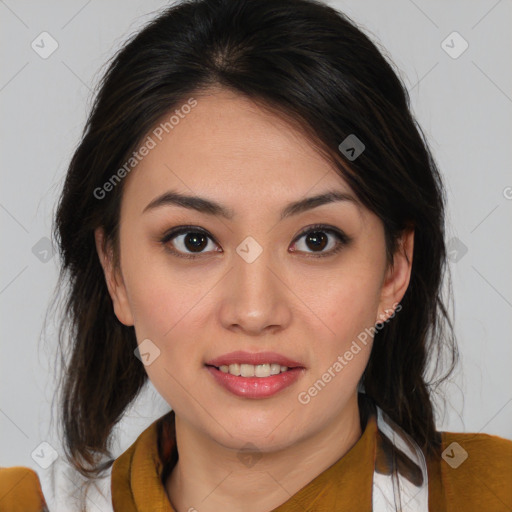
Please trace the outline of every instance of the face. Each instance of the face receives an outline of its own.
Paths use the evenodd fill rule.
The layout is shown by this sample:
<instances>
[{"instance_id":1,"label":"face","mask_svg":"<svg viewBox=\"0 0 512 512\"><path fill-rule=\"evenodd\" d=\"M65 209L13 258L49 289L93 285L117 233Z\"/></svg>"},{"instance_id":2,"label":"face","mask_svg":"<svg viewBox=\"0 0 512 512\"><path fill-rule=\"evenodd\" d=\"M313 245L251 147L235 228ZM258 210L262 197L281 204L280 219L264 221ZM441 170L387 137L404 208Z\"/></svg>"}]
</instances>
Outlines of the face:
<instances>
[{"instance_id":1,"label":"face","mask_svg":"<svg viewBox=\"0 0 512 512\"><path fill-rule=\"evenodd\" d=\"M371 328L390 315L408 287L413 235L403 239L403 251L396 254L393 267L387 265L383 224L380 219L359 203L353 191L298 130L235 93L219 90L194 97L198 104L159 138L150 133L156 144L125 179L120 222L120 268L116 270L101 249L102 231L96 230L97 246L117 317L124 325L133 325L146 360L145 369L154 386L175 411L178 418L220 444L235 449L250 441L263 451L283 448L322 431L341 417L356 394L359 380L368 361L372 343ZM299 368L268 377L237 377L205 364L234 351L254 353L273 352L265 363L274 363L281 356L295 362ZM193 207L193 202L154 201L170 192L203 199L221 206ZM302 203L308 197L337 193L336 200ZM250 374L252 365L241 369ZM289 207L300 202L302 207Z\"/></svg>"}]
</instances>

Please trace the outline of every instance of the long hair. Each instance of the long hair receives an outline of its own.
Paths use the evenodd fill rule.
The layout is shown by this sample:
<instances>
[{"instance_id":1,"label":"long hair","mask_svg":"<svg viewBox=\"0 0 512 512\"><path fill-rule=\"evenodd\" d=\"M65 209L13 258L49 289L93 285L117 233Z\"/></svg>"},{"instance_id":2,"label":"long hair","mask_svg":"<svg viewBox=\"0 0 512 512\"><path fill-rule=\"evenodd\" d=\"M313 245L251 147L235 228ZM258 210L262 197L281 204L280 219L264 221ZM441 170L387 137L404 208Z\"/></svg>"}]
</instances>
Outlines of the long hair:
<instances>
[{"instance_id":1,"label":"long hair","mask_svg":"<svg viewBox=\"0 0 512 512\"><path fill-rule=\"evenodd\" d=\"M439 453L440 437L436 430L432 392L453 371L457 358L457 348L441 287L447 264L444 231L445 198L442 182L424 134L411 114L408 91L386 57L350 18L317 0L188 0L164 9L115 54L100 82L82 137L68 168L53 227L62 262L59 283L67 285L65 307L59 338L63 364L60 406L66 455L78 471L93 478L112 464L109 446L112 430L148 380L142 363L133 354L137 344L134 328L123 325L116 319L95 245L94 230L101 225L114 250L115 262L119 263L119 220L123 179L103 198L97 191L123 166L162 116L181 106L196 94L217 86L241 94L300 127L318 151L329 159L363 204L383 221L388 259L391 263L400 236L406 228L415 228L414 253L410 282L397 315L376 332L371 357L360 382L368 395L428 453ZM357 159L349 159L338 147L349 135L355 135L366 147ZM445 373L440 372L445 348L450 362Z\"/></svg>"}]
</instances>

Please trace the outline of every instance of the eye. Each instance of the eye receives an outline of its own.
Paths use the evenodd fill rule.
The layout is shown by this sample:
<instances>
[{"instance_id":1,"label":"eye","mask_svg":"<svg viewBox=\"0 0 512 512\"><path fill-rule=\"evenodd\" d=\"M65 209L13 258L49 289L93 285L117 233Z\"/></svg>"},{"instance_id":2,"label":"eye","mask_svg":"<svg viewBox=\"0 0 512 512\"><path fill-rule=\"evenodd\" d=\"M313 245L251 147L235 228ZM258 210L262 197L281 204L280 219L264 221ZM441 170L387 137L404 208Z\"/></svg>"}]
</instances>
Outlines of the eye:
<instances>
[{"instance_id":1,"label":"eye","mask_svg":"<svg viewBox=\"0 0 512 512\"><path fill-rule=\"evenodd\" d=\"M160 241L167 251L176 256L189 259L195 259L206 253L211 252L212 248L215 252L223 252L222 249L215 250L215 246L219 247L211 235L201 228L194 226L181 226L172 229L164 235ZM324 257L333 255L339 252L342 248L350 243L351 239L341 231L331 226L317 225L309 226L302 231L294 241L294 245L301 245L296 243L304 237L304 248L294 248L290 252L303 252L307 254L307 257ZM312 248L313 252L308 252L307 248ZM329 250L324 251L326 246L329 246Z\"/></svg>"},{"instance_id":2,"label":"eye","mask_svg":"<svg viewBox=\"0 0 512 512\"><path fill-rule=\"evenodd\" d=\"M333 255L337 253L352 240L349 237L336 228L324 225L312 225L314 226L309 226L302 231L300 235L296 238L294 243L304 238L302 245L307 250L299 249L302 252L306 252L309 257L325 257ZM308 252L307 248L312 248L314 252ZM329 246L329 250L324 251L326 246ZM296 253L296 248L291 251ZM332 240L328 240L330 236Z\"/></svg>"},{"instance_id":3,"label":"eye","mask_svg":"<svg viewBox=\"0 0 512 512\"><path fill-rule=\"evenodd\" d=\"M183 226L170 230L161 240L161 242L168 251L177 256L190 259L194 259L198 257L204 252L210 252L203 250L209 247L211 249L211 244L208 243L208 240L212 241L213 245L217 245L209 234L200 228L193 226ZM169 242L172 242L173 247L169 247ZM187 253L187 251L191 251L191 253ZM223 252L221 250L216 252Z\"/></svg>"}]
</instances>

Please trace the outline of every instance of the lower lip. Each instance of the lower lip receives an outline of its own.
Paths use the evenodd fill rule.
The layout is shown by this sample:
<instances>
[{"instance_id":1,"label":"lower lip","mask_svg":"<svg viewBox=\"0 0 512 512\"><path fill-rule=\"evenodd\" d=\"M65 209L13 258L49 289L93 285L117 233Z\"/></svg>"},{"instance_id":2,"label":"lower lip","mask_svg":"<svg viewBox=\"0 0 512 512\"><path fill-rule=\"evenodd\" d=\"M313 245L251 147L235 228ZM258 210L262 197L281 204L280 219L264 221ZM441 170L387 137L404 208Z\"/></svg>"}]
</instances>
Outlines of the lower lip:
<instances>
[{"instance_id":1,"label":"lower lip","mask_svg":"<svg viewBox=\"0 0 512 512\"><path fill-rule=\"evenodd\" d=\"M236 376L229 373L225 373L212 366L205 366L219 384L232 393L238 396L248 398L266 398L274 395L297 381L304 372L305 368L296 368L290 369L285 372L267 377L246 377Z\"/></svg>"}]
</instances>

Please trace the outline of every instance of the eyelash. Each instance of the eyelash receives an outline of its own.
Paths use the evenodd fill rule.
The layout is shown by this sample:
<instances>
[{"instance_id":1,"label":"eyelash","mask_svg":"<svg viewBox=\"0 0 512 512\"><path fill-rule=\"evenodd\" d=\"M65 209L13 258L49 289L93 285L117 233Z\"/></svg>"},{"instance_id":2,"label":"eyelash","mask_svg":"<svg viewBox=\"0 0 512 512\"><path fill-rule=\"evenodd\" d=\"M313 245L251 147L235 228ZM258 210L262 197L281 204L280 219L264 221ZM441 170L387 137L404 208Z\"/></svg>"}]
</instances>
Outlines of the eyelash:
<instances>
[{"instance_id":1,"label":"eyelash","mask_svg":"<svg viewBox=\"0 0 512 512\"><path fill-rule=\"evenodd\" d=\"M338 253L345 246L351 242L351 238L341 231L336 228L327 225L319 224L315 224L306 228L298 234L293 243L295 243L305 235L314 232L321 232L333 235L338 239L334 248L327 252L319 253L306 253L308 257L319 258L331 256ZM174 228L169 231L160 239L160 243L164 246L165 250L175 256L187 259L196 259L202 257L203 253L190 254L180 252L170 248L167 244L174 238L182 234L194 233L203 234L212 240L215 244L219 245L209 233L201 228L194 226L188 225Z\"/></svg>"}]
</instances>

